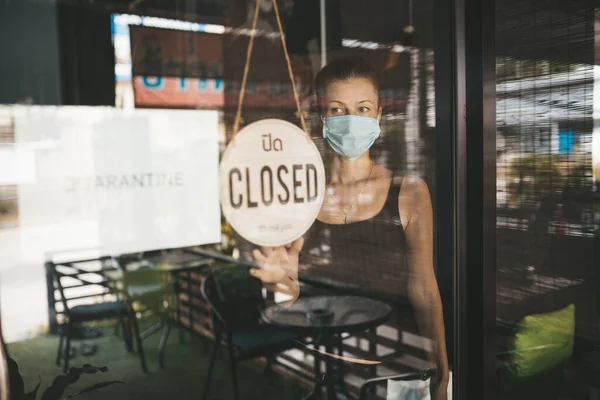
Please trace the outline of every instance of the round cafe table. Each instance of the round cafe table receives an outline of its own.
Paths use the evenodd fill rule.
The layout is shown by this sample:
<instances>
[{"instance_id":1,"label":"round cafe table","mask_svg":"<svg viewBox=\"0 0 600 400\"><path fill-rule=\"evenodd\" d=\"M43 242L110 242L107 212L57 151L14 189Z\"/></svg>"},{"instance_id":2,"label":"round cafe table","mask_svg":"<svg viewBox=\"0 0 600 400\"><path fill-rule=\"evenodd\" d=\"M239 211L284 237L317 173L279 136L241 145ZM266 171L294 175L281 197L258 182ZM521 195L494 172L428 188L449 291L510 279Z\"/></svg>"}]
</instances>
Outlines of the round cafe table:
<instances>
[{"instance_id":1,"label":"round cafe table","mask_svg":"<svg viewBox=\"0 0 600 400\"><path fill-rule=\"evenodd\" d=\"M291 306L274 305L263 310L262 318L265 322L273 325L314 339L315 349L325 348L325 353L341 355L341 333L355 333L375 328L385 323L392 313L392 309L389 304L376 300L364 297L352 296L315 296L297 299ZM327 400L336 400L338 392L348 398L352 398L345 389L342 367L343 361L315 351L315 364L314 387L306 399L322 395L322 388L326 388ZM326 371L322 376L321 367L321 358L324 359Z\"/></svg>"}]
</instances>

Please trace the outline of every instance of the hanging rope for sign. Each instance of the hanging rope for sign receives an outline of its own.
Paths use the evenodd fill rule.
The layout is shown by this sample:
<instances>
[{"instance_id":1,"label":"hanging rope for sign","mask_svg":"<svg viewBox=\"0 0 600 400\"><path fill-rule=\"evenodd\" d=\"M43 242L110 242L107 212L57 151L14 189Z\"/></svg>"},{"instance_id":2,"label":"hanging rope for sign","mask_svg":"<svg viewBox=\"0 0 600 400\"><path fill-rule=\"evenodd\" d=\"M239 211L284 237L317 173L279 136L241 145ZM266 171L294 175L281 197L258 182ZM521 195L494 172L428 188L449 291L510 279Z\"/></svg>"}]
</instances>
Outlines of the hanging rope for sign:
<instances>
[{"instance_id":1,"label":"hanging rope for sign","mask_svg":"<svg viewBox=\"0 0 600 400\"><path fill-rule=\"evenodd\" d=\"M260 4L261 0L256 0L256 5L252 25L249 43L247 48L246 59L243 74L242 84L238 100L238 105L233 128L232 142L234 141L239 129L247 79L250 66L251 59L257 22L260 9ZM278 7L277 0L272 0L278 27L288 71L289 77L291 81L293 93L299 118L301 123L301 127L307 137L309 137L303 112L301 108L298 92L296 86L290 58L288 52L280 16Z\"/></svg>"}]
</instances>

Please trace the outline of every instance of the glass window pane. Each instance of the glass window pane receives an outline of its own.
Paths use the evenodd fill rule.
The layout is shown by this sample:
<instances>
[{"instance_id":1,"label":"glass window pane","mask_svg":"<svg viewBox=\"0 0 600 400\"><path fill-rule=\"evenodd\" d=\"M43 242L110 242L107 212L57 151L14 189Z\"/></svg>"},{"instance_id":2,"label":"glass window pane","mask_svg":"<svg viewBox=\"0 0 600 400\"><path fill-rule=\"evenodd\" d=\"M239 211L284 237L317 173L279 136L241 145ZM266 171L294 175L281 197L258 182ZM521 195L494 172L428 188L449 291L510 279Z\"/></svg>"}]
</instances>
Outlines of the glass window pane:
<instances>
[{"instance_id":1,"label":"glass window pane","mask_svg":"<svg viewBox=\"0 0 600 400\"><path fill-rule=\"evenodd\" d=\"M595 251L598 238L598 187L594 172L597 154L592 144L598 138L596 104L598 100L598 13L586 2L559 3L526 1L517 3L496 2L497 96L497 250L496 293L498 398L541 398L556 399L597 398L597 361L598 346L598 262ZM508 73L506 65L516 62L519 66L514 73Z\"/></svg>"},{"instance_id":2,"label":"glass window pane","mask_svg":"<svg viewBox=\"0 0 600 400\"><path fill-rule=\"evenodd\" d=\"M65 395L149 398L241 397L251 399L300 399L313 392L361 394L371 398L431 394L440 400L451 387L452 351L446 332L452 331L452 264L436 255L436 133L448 129L436 127L434 19L433 1L389 0L366 5L357 0L113 1L0 4L2 19L13 33L0 36L0 51L7 56L0 75L0 238L3 253L0 288L3 339L10 357L17 362L28 391L42 378L41 391L59 374L88 363L102 369L73 369ZM316 159L325 166L316 218L306 221L290 207L305 202L310 207L310 164L302 164L304 152L277 138L278 130L265 131L256 149L241 146L241 159L254 157L254 165L224 174L227 153L251 123L268 119L282 120L305 132ZM307 229L289 246L259 246L261 233L304 223ZM248 213L241 223L256 224L249 235L225 211L236 204ZM536 60L530 65L507 68L506 74L539 70ZM279 209L282 223L266 224L268 209ZM514 139L515 146L535 147L537 142Z\"/></svg>"}]
</instances>

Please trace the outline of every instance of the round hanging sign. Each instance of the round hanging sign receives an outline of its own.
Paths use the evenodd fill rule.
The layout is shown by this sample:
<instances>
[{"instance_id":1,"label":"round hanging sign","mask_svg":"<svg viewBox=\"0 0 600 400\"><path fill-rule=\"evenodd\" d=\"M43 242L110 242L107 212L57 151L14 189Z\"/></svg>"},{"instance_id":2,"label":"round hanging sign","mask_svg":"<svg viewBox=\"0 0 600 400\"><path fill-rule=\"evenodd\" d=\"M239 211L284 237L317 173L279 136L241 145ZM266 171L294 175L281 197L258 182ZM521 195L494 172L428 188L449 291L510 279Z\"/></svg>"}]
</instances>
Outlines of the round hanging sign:
<instances>
[{"instance_id":1,"label":"round hanging sign","mask_svg":"<svg viewBox=\"0 0 600 400\"><path fill-rule=\"evenodd\" d=\"M279 246L290 243L304 234L311 227L319 212L325 195L325 175L323 163L317 148L300 128L286 121L277 119L266 119L248 125L239 132L224 152L220 166L220 194L223 213L236 232L248 241L261 246Z\"/></svg>"}]
</instances>

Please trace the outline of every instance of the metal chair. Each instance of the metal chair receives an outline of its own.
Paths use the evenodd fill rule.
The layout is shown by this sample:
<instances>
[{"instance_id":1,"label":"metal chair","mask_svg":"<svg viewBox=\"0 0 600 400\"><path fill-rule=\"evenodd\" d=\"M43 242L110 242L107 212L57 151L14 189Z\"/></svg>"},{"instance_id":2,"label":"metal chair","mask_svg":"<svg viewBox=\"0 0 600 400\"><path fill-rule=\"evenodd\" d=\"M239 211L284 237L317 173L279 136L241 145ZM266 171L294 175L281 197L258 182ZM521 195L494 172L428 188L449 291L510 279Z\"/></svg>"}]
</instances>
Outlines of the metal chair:
<instances>
[{"instance_id":1,"label":"metal chair","mask_svg":"<svg viewBox=\"0 0 600 400\"><path fill-rule=\"evenodd\" d=\"M159 322L141 333L140 337L142 341L161 330L163 331L159 346L159 367L164 369L165 347L172 328L172 324L169 315L170 305L174 303L174 288L170 278L170 272L158 270L149 266L141 267L135 270L129 270L120 261L120 265L123 273L123 291L128 303L131 304L138 303L142 308L141 312L150 312L159 318Z\"/></svg>"},{"instance_id":2,"label":"metal chair","mask_svg":"<svg viewBox=\"0 0 600 400\"><path fill-rule=\"evenodd\" d=\"M125 301L115 301L92 304L78 305L70 308L64 292L65 288L61 282L62 278L71 276L58 271L54 263L48 263L46 268L51 271L53 278L54 286L59 292L66 319L59 327L60 333L59 344L57 353L56 364L61 366L61 358L63 358L63 370L65 374L69 368L69 355L71 347L71 342L74 325L89 322L113 319L122 321L125 332L124 337L125 345L128 351L133 351L132 336L136 338L142 370L147 373L147 367L136 318L129 304ZM66 344L63 350L63 343L66 338Z\"/></svg>"},{"instance_id":3,"label":"metal chair","mask_svg":"<svg viewBox=\"0 0 600 400\"><path fill-rule=\"evenodd\" d=\"M433 374L432 368L427 370L403 374L386 376L373 378L367 380L362 384L360 389L359 400L369 400L369 394L375 392L376 386L388 382L388 380L397 381L425 381L430 378Z\"/></svg>"},{"instance_id":4,"label":"metal chair","mask_svg":"<svg viewBox=\"0 0 600 400\"><path fill-rule=\"evenodd\" d=\"M260 357L267 357L267 365L264 373L269 373L274 356L278 353L298 346L297 335L276 328L272 326L261 322L261 312L266 307L262 292L262 283L256 278L250 276L246 267L232 265L222 267L211 272L201 285L201 293L211 310L215 341L209 364L209 368L204 389L203 399L208 399L209 388L217 353L222 344L228 349L231 376L235 400L239 399L236 365L239 362Z\"/></svg>"}]
</instances>

